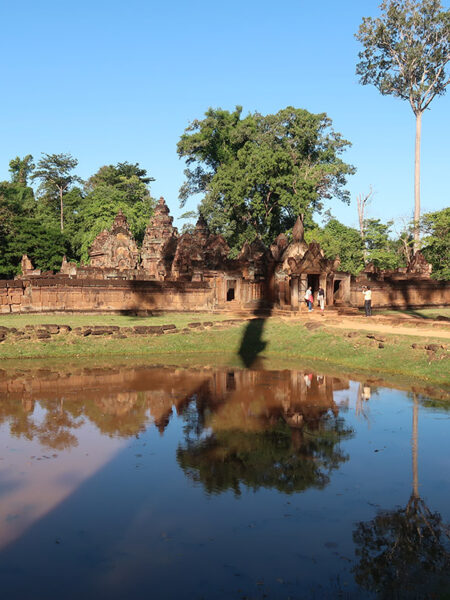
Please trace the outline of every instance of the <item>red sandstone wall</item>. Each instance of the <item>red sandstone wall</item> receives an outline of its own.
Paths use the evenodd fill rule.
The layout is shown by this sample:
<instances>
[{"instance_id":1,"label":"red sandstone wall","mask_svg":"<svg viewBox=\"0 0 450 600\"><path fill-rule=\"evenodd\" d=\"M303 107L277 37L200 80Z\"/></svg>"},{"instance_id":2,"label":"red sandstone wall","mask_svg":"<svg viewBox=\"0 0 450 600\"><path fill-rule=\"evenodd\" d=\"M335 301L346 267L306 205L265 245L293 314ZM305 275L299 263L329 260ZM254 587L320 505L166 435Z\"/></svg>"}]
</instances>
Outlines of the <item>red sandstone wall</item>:
<instances>
[{"instance_id":1,"label":"red sandstone wall","mask_svg":"<svg viewBox=\"0 0 450 600\"><path fill-rule=\"evenodd\" d=\"M218 306L227 306L225 284L219 277L215 282L171 282L116 280L67 279L43 278L9 281L0 280L0 314L15 313L72 311L77 312L135 312L145 310L172 310L181 311L210 310ZM372 303L374 307L394 307L398 308L428 306L450 305L450 282L439 282L429 279L386 279L382 281L370 280L359 277L351 283L350 301L355 306L363 306L364 302L361 285L370 285L372 290ZM238 290L241 296L239 304L251 303L261 297L264 292L262 284L241 284L245 288ZM288 287L283 291L288 295Z\"/></svg>"},{"instance_id":2,"label":"red sandstone wall","mask_svg":"<svg viewBox=\"0 0 450 600\"><path fill-rule=\"evenodd\" d=\"M426 278L410 278L406 279L388 278L378 281L359 277L351 283L350 301L352 305L362 307L364 304L364 298L361 289L363 285L370 285L372 292L372 307L390 307L399 308L450 305L450 282L446 282L438 281Z\"/></svg>"},{"instance_id":3,"label":"red sandstone wall","mask_svg":"<svg viewBox=\"0 0 450 600\"><path fill-rule=\"evenodd\" d=\"M99 312L154 310L207 310L213 308L215 303L213 290L207 283L199 282L118 281L96 280L73 280L57 281L51 278L36 278L36 279L12 281L0 281L0 313L52 312L61 311Z\"/></svg>"}]
</instances>

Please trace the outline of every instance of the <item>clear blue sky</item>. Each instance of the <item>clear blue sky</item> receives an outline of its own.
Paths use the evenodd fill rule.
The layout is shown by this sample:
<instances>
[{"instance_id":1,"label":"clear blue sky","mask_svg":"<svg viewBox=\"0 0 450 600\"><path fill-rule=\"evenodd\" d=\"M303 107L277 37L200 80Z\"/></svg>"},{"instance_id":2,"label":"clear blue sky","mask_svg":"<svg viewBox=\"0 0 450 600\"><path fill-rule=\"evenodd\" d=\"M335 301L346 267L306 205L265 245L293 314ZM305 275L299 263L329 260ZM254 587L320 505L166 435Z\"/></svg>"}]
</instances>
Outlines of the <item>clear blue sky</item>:
<instances>
[{"instance_id":1,"label":"clear blue sky","mask_svg":"<svg viewBox=\"0 0 450 600\"><path fill-rule=\"evenodd\" d=\"M329 204L334 214L348 225L357 225L355 196L373 186L376 193L368 215L385 220L412 216L413 199L414 117L408 103L380 95L374 87L359 85L355 72L359 43L353 38L363 16L378 15L379 0L304 0L208 2L204 0L179 1L97 0L72 2L41 0L0 3L0 45L2 89L0 99L0 180L9 178L8 162L17 155L69 152L79 160L78 174L85 179L103 165L126 161L140 163L157 181L151 186L154 197L164 195L174 217L180 214L178 190L183 180L184 163L176 157L176 143L189 122L200 117L209 106L232 110L237 103L247 112L273 113L289 105L315 112L326 112L333 121L334 128L353 144L345 159L357 167L357 174L348 180L353 204L349 207L336 200ZM422 161L422 212L437 210L449 205L448 176L450 165L450 95L435 99L423 120ZM195 208L193 201L184 210Z\"/></svg>"}]
</instances>

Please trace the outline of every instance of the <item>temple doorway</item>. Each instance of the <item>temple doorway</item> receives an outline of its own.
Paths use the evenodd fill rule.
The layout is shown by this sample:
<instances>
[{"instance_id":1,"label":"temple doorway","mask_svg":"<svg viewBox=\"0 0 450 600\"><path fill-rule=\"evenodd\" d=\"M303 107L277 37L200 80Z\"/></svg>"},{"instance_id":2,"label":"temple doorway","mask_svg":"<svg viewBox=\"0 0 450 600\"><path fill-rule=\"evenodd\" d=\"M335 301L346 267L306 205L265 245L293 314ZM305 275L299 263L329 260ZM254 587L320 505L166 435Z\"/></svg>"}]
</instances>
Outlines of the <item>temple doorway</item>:
<instances>
[{"instance_id":1,"label":"temple doorway","mask_svg":"<svg viewBox=\"0 0 450 600\"><path fill-rule=\"evenodd\" d=\"M228 280L227 283L227 302L233 301L235 298L235 296L236 280Z\"/></svg>"},{"instance_id":2,"label":"temple doorway","mask_svg":"<svg viewBox=\"0 0 450 600\"><path fill-rule=\"evenodd\" d=\"M311 289L313 293L313 294L318 292L320 285L320 275L318 274L308 274L307 277L307 286L312 288Z\"/></svg>"}]
</instances>

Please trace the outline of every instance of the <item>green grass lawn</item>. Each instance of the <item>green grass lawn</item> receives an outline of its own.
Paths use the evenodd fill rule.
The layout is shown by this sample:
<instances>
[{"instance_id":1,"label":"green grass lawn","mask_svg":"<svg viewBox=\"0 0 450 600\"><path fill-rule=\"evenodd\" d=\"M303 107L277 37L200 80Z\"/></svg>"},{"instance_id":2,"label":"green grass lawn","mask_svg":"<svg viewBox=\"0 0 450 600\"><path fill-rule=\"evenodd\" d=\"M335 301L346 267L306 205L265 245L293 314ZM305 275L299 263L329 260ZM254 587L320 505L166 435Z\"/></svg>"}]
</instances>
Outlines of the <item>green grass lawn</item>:
<instances>
[{"instance_id":1,"label":"green grass lawn","mask_svg":"<svg viewBox=\"0 0 450 600\"><path fill-rule=\"evenodd\" d=\"M101 358L144 359L154 363L166 362L183 364L187 360L205 365L220 362L250 367L255 367L262 358L277 364L280 369L285 361L291 365L298 361L316 361L347 373L357 371L371 376L398 377L434 384L450 390L448 352L440 347L436 353L425 350L423 346L429 343L440 344L439 338L421 338L410 335L383 335L384 347L380 349L378 341L367 338L367 332L361 331L349 339L345 330L337 330L326 326L310 331L301 323L273 318L268 320L257 320L231 326L157 336L132 336L124 338L97 336L80 337L72 334L58 334L47 340L15 340L8 338L0 344L0 357L2 369L7 365L6 359L31 358L42 358L48 361L59 358ZM162 323L173 323L181 327L191 321L212 320L211 315L191 315L181 314L161 317L143 318L105 316L105 323L126 326L137 324L155 324L157 319ZM66 315L59 321L75 325L92 324L92 316L74 316ZM56 323L58 319L39 316L40 322ZM411 347L413 341L420 345L416 350ZM96 317L95 323L102 324Z\"/></svg>"},{"instance_id":2,"label":"green grass lawn","mask_svg":"<svg viewBox=\"0 0 450 600\"><path fill-rule=\"evenodd\" d=\"M124 327L131 327L137 325L153 325L174 324L180 328L184 327L191 322L218 321L231 318L229 315L204 313L168 313L147 317L128 315L100 314L69 314L71 313L45 315L46 314L20 314L0 315L0 326L22 328L28 325L51 324L63 325L68 325L72 327L99 325L114 325Z\"/></svg>"}]
</instances>

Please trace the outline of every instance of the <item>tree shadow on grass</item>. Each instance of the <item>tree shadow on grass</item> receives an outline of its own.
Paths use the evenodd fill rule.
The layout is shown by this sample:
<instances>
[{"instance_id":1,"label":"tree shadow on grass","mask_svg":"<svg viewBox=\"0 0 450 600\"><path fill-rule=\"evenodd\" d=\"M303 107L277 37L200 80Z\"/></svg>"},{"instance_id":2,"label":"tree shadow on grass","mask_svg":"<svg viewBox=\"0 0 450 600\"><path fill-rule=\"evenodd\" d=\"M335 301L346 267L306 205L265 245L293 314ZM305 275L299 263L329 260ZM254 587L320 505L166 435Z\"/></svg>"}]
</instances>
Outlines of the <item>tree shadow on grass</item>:
<instances>
[{"instance_id":1,"label":"tree shadow on grass","mask_svg":"<svg viewBox=\"0 0 450 600\"><path fill-rule=\"evenodd\" d=\"M261 299L253 312L254 317L248 322L243 335L238 353L246 368L255 367L260 363L261 359L260 355L267 346L267 342L262 339L265 323L267 319L271 314L273 305Z\"/></svg>"}]
</instances>

